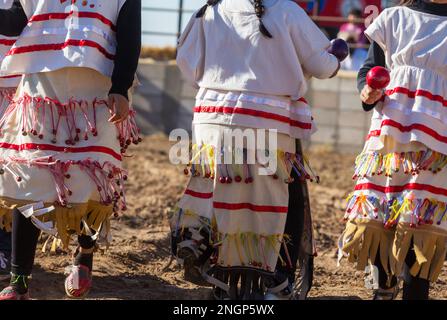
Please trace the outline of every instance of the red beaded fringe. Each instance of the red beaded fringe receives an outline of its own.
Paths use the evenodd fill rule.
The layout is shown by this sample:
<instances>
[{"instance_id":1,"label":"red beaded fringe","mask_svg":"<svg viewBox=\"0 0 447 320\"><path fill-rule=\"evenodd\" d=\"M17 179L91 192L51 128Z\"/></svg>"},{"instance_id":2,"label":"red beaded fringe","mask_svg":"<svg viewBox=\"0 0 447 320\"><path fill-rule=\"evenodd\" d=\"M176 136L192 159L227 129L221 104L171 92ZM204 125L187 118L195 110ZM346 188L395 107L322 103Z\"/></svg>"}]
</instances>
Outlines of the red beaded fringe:
<instances>
[{"instance_id":1,"label":"red beaded fringe","mask_svg":"<svg viewBox=\"0 0 447 320\"><path fill-rule=\"evenodd\" d=\"M7 159L0 159L0 174L11 174L16 182L20 184L23 180L19 173L18 166L25 166L48 170L53 178L58 196L57 204L65 207L69 207L69 198L73 193L66 184L66 180L70 179L69 169L73 166L78 166L80 170L86 173L97 187L100 197L101 204L106 205L114 205L114 211L126 210L126 202L124 188L124 183L127 179L126 171L108 162L101 163L90 159L86 159L78 161L64 161L58 160L51 156L34 159L26 159L15 157L11 157Z\"/></svg>"},{"instance_id":2,"label":"red beaded fringe","mask_svg":"<svg viewBox=\"0 0 447 320\"><path fill-rule=\"evenodd\" d=\"M1 89L0 90L0 97L3 99L8 99L11 103L13 99L16 92L16 89L12 88L3 88Z\"/></svg>"},{"instance_id":3,"label":"red beaded fringe","mask_svg":"<svg viewBox=\"0 0 447 320\"><path fill-rule=\"evenodd\" d=\"M68 145L76 145L81 139L88 140L90 136L98 136L96 107L101 106L107 106L107 101L98 99L95 99L91 102L83 100L70 99L68 103L62 103L54 99L49 98L33 97L26 95L14 101L7 107L0 119L0 138L4 127L9 121L12 115L20 112L20 131L23 136L30 135L36 136L40 139L45 139L44 133L46 128L41 124L46 124L46 120L50 118L52 136L50 141L56 145L58 133L61 126L65 126L70 137L64 143ZM118 133L117 138L120 142L121 149L121 153L124 154L127 148L131 143L138 144L141 140L140 133L135 120L136 112L131 109L128 119L122 123L116 125ZM83 132L80 128L80 122L85 122ZM83 117L76 117L80 113Z\"/></svg>"}]
</instances>

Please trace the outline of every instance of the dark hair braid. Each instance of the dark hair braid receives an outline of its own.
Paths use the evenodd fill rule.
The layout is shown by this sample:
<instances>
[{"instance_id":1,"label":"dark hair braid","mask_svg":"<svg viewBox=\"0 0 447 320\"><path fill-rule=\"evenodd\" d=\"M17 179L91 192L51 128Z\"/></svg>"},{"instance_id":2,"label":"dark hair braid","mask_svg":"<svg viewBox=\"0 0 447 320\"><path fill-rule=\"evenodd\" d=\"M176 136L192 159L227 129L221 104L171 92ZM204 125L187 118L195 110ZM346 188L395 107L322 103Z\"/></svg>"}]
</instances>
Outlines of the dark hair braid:
<instances>
[{"instance_id":1,"label":"dark hair braid","mask_svg":"<svg viewBox=\"0 0 447 320\"><path fill-rule=\"evenodd\" d=\"M208 0L206 4L200 9L196 15L196 18L201 18L205 15L206 11L210 6L212 7L216 5L221 1L219 0Z\"/></svg>"},{"instance_id":2,"label":"dark hair braid","mask_svg":"<svg viewBox=\"0 0 447 320\"><path fill-rule=\"evenodd\" d=\"M265 8L262 0L254 0L254 4L256 16L257 16L260 22L260 24L259 28L261 33L265 36L269 38L274 38L271 34L267 29L264 24L262 20L262 18L265 12ZM197 18L202 18L205 14L208 8L209 7L213 7L218 4L221 0L208 0L206 4L197 12L196 17Z\"/></svg>"},{"instance_id":3,"label":"dark hair braid","mask_svg":"<svg viewBox=\"0 0 447 320\"><path fill-rule=\"evenodd\" d=\"M410 6L414 4L416 2L413 0L401 0L399 4L399 5L404 6Z\"/></svg>"},{"instance_id":4,"label":"dark hair braid","mask_svg":"<svg viewBox=\"0 0 447 320\"><path fill-rule=\"evenodd\" d=\"M265 36L269 38L273 38L272 34L268 31L264 24L262 20L262 18L265 12L265 8L262 0L254 0L254 4L256 16L258 17L260 24L259 28L261 33Z\"/></svg>"}]
</instances>

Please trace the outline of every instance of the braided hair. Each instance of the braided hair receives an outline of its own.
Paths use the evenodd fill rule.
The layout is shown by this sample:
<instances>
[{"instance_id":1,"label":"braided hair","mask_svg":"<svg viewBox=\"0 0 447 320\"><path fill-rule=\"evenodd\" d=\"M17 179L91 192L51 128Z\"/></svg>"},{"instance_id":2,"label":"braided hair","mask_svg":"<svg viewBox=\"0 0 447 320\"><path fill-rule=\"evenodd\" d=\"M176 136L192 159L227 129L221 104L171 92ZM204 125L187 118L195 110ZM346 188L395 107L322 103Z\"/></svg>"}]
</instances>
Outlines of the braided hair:
<instances>
[{"instance_id":1,"label":"braided hair","mask_svg":"<svg viewBox=\"0 0 447 320\"><path fill-rule=\"evenodd\" d=\"M202 18L205 14L208 7L212 7L216 5L221 1L219 0L208 0L206 4L200 9L196 15L196 18Z\"/></svg>"},{"instance_id":2,"label":"braided hair","mask_svg":"<svg viewBox=\"0 0 447 320\"><path fill-rule=\"evenodd\" d=\"M269 31L268 31L263 22L262 19L265 12L265 8L262 0L254 0L254 4L256 16L258 17L260 23L259 28L261 33L265 36L269 38L273 38L273 37Z\"/></svg>"},{"instance_id":3,"label":"braided hair","mask_svg":"<svg viewBox=\"0 0 447 320\"><path fill-rule=\"evenodd\" d=\"M413 5L415 1L413 0L401 0L399 4L399 5L404 6L408 6Z\"/></svg>"},{"instance_id":4,"label":"braided hair","mask_svg":"<svg viewBox=\"0 0 447 320\"><path fill-rule=\"evenodd\" d=\"M263 0L253 0L254 3L255 13L258 18L260 23L259 28L260 32L265 36L269 38L273 38L272 34L271 34L265 26L262 20L263 16L265 12L265 8L263 4ZM208 7L213 7L218 4L221 0L208 0L206 4L200 9L196 15L196 18L202 18L205 14Z\"/></svg>"}]
</instances>

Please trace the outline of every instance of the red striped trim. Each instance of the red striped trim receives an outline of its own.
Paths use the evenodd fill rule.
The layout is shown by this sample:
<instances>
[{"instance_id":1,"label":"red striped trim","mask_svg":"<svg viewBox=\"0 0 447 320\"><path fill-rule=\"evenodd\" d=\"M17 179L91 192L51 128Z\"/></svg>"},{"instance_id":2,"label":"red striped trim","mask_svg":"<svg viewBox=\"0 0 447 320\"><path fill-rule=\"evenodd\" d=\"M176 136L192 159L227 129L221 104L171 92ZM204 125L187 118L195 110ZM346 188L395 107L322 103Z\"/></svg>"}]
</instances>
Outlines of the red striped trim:
<instances>
[{"instance_id":1,"label":"red striped trim","mask_svg":"<svg viewBox=\"0 0 447 320\"><path fill-rule=\"evenodd\" d=\"M82 18L87 18L96 19L100 21L104 24L108 26L116 33L116 27L113 22L102 15L96 12L78 11L71 11L67 13L51 13L36 15L30 18L28 22L40 22L52 20L64 20L71 16Z\"/></svg>"},{"instance_id":2,"label":"red striped trim","mask_svg":"<svg viewBox=\"0 0 447 320\"><path fill-rule=\"evenodd\" d=\"M279 115L272 113L261 111L242 108L225 107L207 106L198 106L194 108L194 112L199 113L213 113L236 114L241 114L250 116L263 118L277 121L289 124L290 126L297 127L304 129L312 129L312 123L305 123L288 118L289 117Z\"/></svg>"},{"instance_id":3,"label":"red striped trim","mask_svg":"<svg viewBox=\"0 0 447 320\"><path fill-rule=\"evenodd\" d=\"M373 136L380 136L381 134L381 130L384 126L388 126L393 127L397 129L402 132L411 132L412 130L416 130L420 131L443 143L447 143L447 137L441 135L434 130L424 125L416 123L408 126L405 126L393 120L389 119L382 121L380 130L375 130L370 132L367 138L368 139L372 137Z\"/></svg>"},{"instance_id":4,"label":"red striped trim","mask_svg":"<svg viewBox=\"0 0 447 320\"><path fill-rule=\"evenodd\" d=\"M10 47L14 45L16 41L14 38L14 40L10 39L0 39L0 45L10 46L8 47Z\"/></svg>"},{"instance_id":5,"label":"red striped trim","mask_svg":"<svg viewBox=\"0 0 447 320\"><path fill-rule=\"evenodd\" d=\"M17 145L17 144L4 143L0 143L0 148L6 149L10 149L18 151L29 150L40 150L60 152L67 153L82 153L95 152L107 154L113 157L119 161L123 161L121 155L111 149L107 147L100 146L78 147L64 147L46 144L38 144L30 143Z\"/></svg>"},{"instance_id":6,"label":"red striped trim","mask_svg":"<svg viewBox=\"0 0 447 320\"><path fill-rule=\"evenodd\" d=\"M276 206L268 206L256 205L249 203L232 203L214 202L212 206L216 209L237 210L247 209L252 211L259 212L266 212L283 213L287 213L288 211L288 207Z\"/></svg>"},{"instance_id":7,"label":"red striped trim","mask_svg":"<svg viewBox=\"0 0 447 320\"><path fill-rule=\"evenodd\" d=\"M213 193L202 193L198 192L188 189L184 192L185 195L189 195L193 197L205 199L209 199L213 197Z\"/></svg>"},{"instance_id":8,"label":"red striped trim","mask_svg":"<svg viewBox=\"0 0 447 320\"><path fill-rule=\"evenodd\" d=\"M0 77L0 79L8 79L15 78L19 78L22 76L20 75L10 75L8 76L4 76Z\"/></svg>"},{"instance_id":9,"label":"red striped trim","mask_svg":"<svg viewBox=\"0 0 447 320\"><path fill-rule=\"evenodd\" d=\"M381 130L373 130L372 132L371 130L366 138L366 140L368 140L373 137L376 137L381 135Z\"/></svg>"},{"instance_id":10,"label":"red striped trim","mask_svg":"<svg viewBox=\"0 0 447 320\"><path fill-rule=\"evenodd\" d=\"M441 103L444 107L447 107L447 100L443 97L439 95L436 95L426 90L422 90L412 91L406 88L402 87L396 87L396 88L388 90L386 90L385 94L389 96L397 93L402 94L404 94L413 99L417 97L418 96L426 98L433 101Z\"/></svg>"},{"instance_id":11,"label":"red striped trim","mask_svg":"<svg viewBox=\"0 0 447 320\"><path fill-rule=\"evenodd\" d=\"M107 58L113 61L116 56L106 51L106 49L96 42L89 40L83 40L69 39L63 43L51 44L42 44L18 47L11 49L7 54L8 56L12 55L21 54L40 51L53 51L62 50L69 46L88 47L96 48L100 52Z\"/></svg>"},{"instance_id":12,"label":"red striped trim","mask_svg":"<svg viewBox=\"0 0 447 320\"><path fill-rule=\"evenodd\" d=\"M382 193L400 193L408 190L427 191L431 193L440 195L447 196L447 189L440 188L425 184L414 183L410 183L400 186L389 186L385 187L371 183L366 183L364 184L358 184L355 188L356 191L367 190L371 190L378 191Z\"/></svg>"}]
</instances>

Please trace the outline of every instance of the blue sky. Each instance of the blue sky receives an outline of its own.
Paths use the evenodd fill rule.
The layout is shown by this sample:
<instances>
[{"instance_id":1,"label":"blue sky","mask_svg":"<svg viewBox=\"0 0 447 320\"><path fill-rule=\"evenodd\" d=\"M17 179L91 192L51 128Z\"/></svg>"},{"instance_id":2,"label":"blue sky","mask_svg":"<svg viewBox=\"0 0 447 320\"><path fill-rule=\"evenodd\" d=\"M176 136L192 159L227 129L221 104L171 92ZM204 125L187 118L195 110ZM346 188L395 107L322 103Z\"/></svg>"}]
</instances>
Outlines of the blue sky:
<instances>
[{"instance_id":1,"label":"blue sky","mask_svg":"<svg viewBox=\"0 0 447 320\"><path fill-rule=\"evenodd\" d=\"M151 12L143 11L143 31L168 32L177 33L177 13L171 12ZM176 42L176 37L169 37L149 35L143 35L143 45L160 46L175 46ZM174 9L179 7L179 0L142 0L143 7L164 8ZM207 0L184 0L184 8L187 10L195 10L203 5ZM185 13L183 16L183 27L186 25L192 13Z\"/></svg>"}]
</instances>

